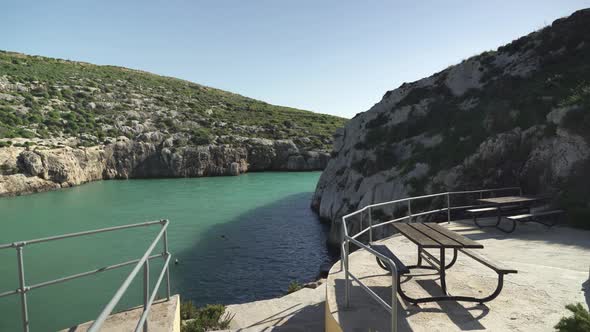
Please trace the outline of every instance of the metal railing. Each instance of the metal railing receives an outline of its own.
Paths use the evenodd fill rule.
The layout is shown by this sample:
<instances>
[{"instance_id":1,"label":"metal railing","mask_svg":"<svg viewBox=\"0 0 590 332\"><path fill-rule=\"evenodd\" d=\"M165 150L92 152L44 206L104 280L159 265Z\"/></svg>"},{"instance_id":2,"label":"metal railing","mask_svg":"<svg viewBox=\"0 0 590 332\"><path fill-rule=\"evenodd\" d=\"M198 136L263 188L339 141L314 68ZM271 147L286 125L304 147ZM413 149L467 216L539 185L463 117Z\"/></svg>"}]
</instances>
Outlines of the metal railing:
<instances>
[{"instance_id":1,"label":"metal railing","mask_svg":"<svg viewBox=\"0 0 590 332\"><path fill-rule=\"evenodd\" d=\"M374 250L370 246L366 245L359 240L360 236L368 232L368 237L369 243L373 242L373 229L381 227L397 222L405 220L409 222L414 218L425 216L432 214L446 212L447 222L451 222L451 212L454 210L461 210L474 206L472 205L466 205L452 206L451 201L452 196L479 194L479 198L483 198L483 194L495 194L501 192L517 192L522 196L522 189L519 187L508 187L504 188L448 192L406 198L385 202L367 205L361 209L346 215L342 217L342 222L341 269L344 269L345 279L345 285L344 289L345 297L345 307L350 307L350 292L351 278L355 281L374 299L391 314L391 332L397 332L397 284L398 272L394 261ZM350 242L362 249L377 257L390 267L392 281L391 300L391 304L389 304L369 287L362 283L360 279L352 274L349 269ZM376 208L381 208L405 203L407 208L407 215L378 223L373 225L372 218L372 211ZM439 197L445 198L446 206L441 208L415 213L412 212L412 201L430 198L433 199ZM359 232L351 236L348 231L347 219L359 215L360 224ZM368 226L363 229L363 213L368 210Z\"/></svg>"},{"instance_id":2,"label":"metal railing","mask_svg":"<svg viewBox=\"0 0 590 332\"><path fill-rule=\"evenodd\" d=\"M92 230L42 238L5 244L0 244L0 250L12 248L16 249L19 285L18 289L0 293L0 298L12 295L20 294L21 299L22 319L23 331L28 332L30 329L27 302L27 293L32 290L103 272L135 264L132 270L109 302L91 325L88 331L93 332L98 331L111 313L138 273L143 268L143 289L144 293L143 302L143 312L134 331L148 331L147 317L163 279L166 278L166 299L170 300L170 290L169 265L171 256L168 250L167 235L168 220L160 220ZM31 285L27 285L25 280L23 248L29 245L59 240L133 228L153 226L154 225L161 225L161 229L141 258L128 261L52 280ZM164 264L151 294L149 284L149 261L160 257L164 258ZM151 254L159 240L163 238L163 253L153 255Z\"/></svg>"}]
</instances>

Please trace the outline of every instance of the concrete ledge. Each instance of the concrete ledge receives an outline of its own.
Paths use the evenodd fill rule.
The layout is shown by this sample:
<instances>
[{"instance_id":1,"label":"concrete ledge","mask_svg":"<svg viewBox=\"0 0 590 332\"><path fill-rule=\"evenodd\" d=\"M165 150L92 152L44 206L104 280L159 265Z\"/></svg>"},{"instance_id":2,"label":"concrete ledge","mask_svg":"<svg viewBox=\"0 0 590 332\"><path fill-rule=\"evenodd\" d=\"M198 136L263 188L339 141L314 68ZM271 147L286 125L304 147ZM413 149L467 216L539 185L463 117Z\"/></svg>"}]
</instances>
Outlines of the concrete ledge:
<instances>
[{"instance_id":1,"label":"concrete ledge","mask_svg":"<svg viewBox=\"0 0 590 332\"><path fill-rule=\"evenodd\" d=\"M148 318L149 332L180 332L180 298L178 294L171 297L170 301L162 300L155 301L152 306ZM113 332L126 331L133 331L135 328L142 314L142 307L137 307L125 311L114 314L108 317L102 327L101 331ZM86 332L93 322L93 320L70 328L62 330L61 332Z\"/></svg>"},{"instance_id":2,"label":"concrete ledge","mask_svg":"<svg viewBox=\"0 0 590 332\"><path fill-rule=\"evenodd\" d=\"M226 313L234 316L228 331L252 332L267 331L287 331L291 332L320 331L324 328L324 317L325 283L315 289L305 288L282 297L240 304L228 305Z\"/></svg>"},{"instance_id":3,"label":"concrete ledge","mask_svg":"<svg viewBox=\"0 0 590 332\"><path fill-rule=\"evenodd\" d=\"M324 319L325 323L325 332L343 332L342 329L338 323L335 319L333 315L328 302L326 302L325 305L325 315ZM326 287L326 291L327 293L327 289Z\"/></svg>"}]
</instances>

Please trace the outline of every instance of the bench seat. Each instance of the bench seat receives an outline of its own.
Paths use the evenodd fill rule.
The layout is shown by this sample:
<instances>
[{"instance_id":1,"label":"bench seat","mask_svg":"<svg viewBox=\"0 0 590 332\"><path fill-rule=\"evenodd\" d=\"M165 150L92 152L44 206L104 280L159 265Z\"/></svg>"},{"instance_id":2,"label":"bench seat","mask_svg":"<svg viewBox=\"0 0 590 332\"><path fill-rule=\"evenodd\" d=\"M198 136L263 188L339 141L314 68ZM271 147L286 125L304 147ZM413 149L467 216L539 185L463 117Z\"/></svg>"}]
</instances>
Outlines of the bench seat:
<instances>
[{"instance_id":1,"label":"bench seat","mask_svg":"<svg viewBox=\"0 0 590 332\"><path fill-rule=\"evenodd\" d=\"M545 216L559 214L563 213L563 210L551 210L553 211L533 212L535 213L522 214L518 215L508 216L507 219L514 220L523 220L530 219L532 218Z\"/></svg>"},{"instance_id":2,"label":"bench seat","mask_svg":"<svg viewBox=\"0 0 590 332\"><path fill-rule=\"evenodd\" d=\"M461 252L475 260L499 274L504 274L517 273L517 270L505 267L499 263L493 261L479 254L472 250L466 249L459 249Z\"/></svg>"},{"instance_id":3,"label":"bench seat","mask_svg":"<svg viewBox=\"0 0 590 332\"><path fill-rule=\"evenodd\" d=\"M480 213L493 211L497 211L497 207L486 207L484 208L470 209L466 210L466 212L471 213Z\"/></svg>"},{"instance_id":4,"label":"bench seat","mask_svg":"<svg viewBox=\"0 0 590 332\"><path fill-rule=\"evenodd\" d=\"M525 209L525 207L518 205L508 205L499 207L496 206L471 209L466 210L466 212L473 214L483 213L487 212L498 211L499 208L501 211L514 210L521 209Z\"/></svg>"},{"instance_id":5,"label":"bench seat","mask_svg":"<svg viewBox=\"0 0 590 332\"><path fill-rule=\"evenodd\" d=\"M370 248L374 250L382 255L387 257L391 259L395 264L399 275L408 274L410 271L408 267L385 245L370 244ZM389 265L385 264L378 264L383 268L389 271ZM379 263L380 258L376 257Z\"/></svg>"},{"instance_id":6,"label":"bench seat","mask_svg":"<svg viewBox=\"0 0 590 332\"><path fill-rule=\"evenodd\" d=\"M474 223L480 228L489 227L494 227L498 229L503 232L510 233L514 230L516 225L514 220L509 219L512 223L512 229L505 229L499 226L501 221L502 217L514 213L530 213L530 208L525 206L519 205L504 205L502 206L486 206L484 207L466 210L466 212L472 215ZM477 221L478 217L482 217L486 215L492 215L492 211L497 217L496 223L493 225L483 225Z\"/></svg>"}]
</instances>

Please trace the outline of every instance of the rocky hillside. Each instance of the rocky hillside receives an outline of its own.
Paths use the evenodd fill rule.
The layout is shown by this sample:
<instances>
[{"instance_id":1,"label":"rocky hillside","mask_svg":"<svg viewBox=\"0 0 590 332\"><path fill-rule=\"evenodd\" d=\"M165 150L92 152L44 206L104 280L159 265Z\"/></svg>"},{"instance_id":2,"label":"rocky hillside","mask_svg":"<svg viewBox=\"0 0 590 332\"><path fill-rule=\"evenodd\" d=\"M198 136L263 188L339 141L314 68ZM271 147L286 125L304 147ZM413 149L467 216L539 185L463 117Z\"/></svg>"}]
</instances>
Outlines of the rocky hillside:
<instances>
[{"instance_id":1,"label":"rocky hillside","mask_svg":"<svg viewBox=\"0 0 590 332\"><path fill-rule=\"evenodd\" d=\"M523 37L493 51L483 53L417 82L403 84L397 89L386 92L381 101L367 111L356 116L337 132L331 159L317 186L312 205L322 217L334 221L348 212L369 204L420 194L458 189L470 189L520 185L526 193L549 193L559 197L555 203L566 208L571 221L589 226L590 212L590 148L590 10L581 10L566 18L556 20L552 25ZM335 240L340 230L333 226Z\"/></svg>"},{"instance_id":2,"label":"rocky hillside","mask_svg":"<svg viewBox=\"0 0 590 332\"><path fill-rule=\"evenodd\" d=\"M333 132L344 124L345 119L291 108L276 106L224 91L181 80L119 67L97 65L0 51L0 195L20 194L74 185L100 179L146 177L182 177L234 175L248 171L279 170L322 170L328 162Z\"/></svg>"}]
</instances>

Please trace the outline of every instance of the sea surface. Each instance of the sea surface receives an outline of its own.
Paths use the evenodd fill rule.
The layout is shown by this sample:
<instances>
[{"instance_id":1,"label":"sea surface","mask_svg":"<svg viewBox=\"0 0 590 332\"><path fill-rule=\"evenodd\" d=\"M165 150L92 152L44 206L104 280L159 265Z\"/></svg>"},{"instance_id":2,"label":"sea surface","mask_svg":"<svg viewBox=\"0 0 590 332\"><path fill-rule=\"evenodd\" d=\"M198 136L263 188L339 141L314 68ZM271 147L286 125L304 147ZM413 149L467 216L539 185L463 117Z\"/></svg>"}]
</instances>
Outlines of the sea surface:
<instances>
[{"instance_id":1,"label":"sea surface","mask_svg":"<svg viewBox=\"0 0 590 332\"><path fill-rule=\"evenodd\" d=\"M192 300L198 305L213 303L231 304L270 298L284 294L291 281L307 282L316 279L321 264L331 262L334 258L328 251L325 244L327 230L308 207L320 173L271 173L248 173L242 176L187 179L161 179L97 182L63 190L26 196L0 199L0 244L74 232L160 219L170 219L168 240L172 256L179 261L170 267L172 293L181 295L183 300ZM25 246L23 251L26 284L30 285L141 257L161 227L157 226L139 228ZM31 290L27 293L31 331L52 331L94 319L113 295L133 267L129 266L59 284ZM15 248L0 250L0 293L18 288L17 258ZM0 298L0 331L19 331L21 322L20 295ZM141 304L143 276L140 272L116 309L121 309ZM151 260L151 288L162 267L162 259ZM155 250L161 252L162 246L158 245ZM158 295L164 294L162 285Z\"/></svg>"}]
</instances>

